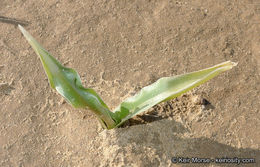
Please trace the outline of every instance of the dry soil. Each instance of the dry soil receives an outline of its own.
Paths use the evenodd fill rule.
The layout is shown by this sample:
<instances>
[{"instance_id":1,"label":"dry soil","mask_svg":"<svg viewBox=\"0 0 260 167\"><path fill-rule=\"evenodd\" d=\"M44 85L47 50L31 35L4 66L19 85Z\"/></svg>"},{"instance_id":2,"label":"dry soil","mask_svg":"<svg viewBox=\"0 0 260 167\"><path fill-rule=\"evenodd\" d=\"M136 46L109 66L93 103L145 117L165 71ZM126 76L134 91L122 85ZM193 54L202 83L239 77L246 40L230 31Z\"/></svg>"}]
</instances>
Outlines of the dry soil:
<instances>
[{"instance_id":1,"label":"dry soil","mask_svg":"<svg viewBox=\"0 0 260 167\"><path fill-rule=\"evenodd\" d=\"M151 0L63 0L0 0L0 167L33 167L44 166L48 167L73 166L87 167L96 166L225 166L229 164L210 163L206 164L175 164L170 161L174 157L220 158L225 157L254 158L256 162L246 166L260 166L260 23L260 3L256 0L195 0L191 1ZM40 61L17 27L18 23L23 25L45 48L67 66L77 70L85 86L95 89L109 106L113 109L124 99L136 93L140 88L153 82L160 77L176 75L201 69L229 60L238 62L238 66L182 96L178 98L154 107L146 113L131 120L122 128L111 130L102 130L95 117L90 111L74 109L50 88Z\"/></svg>"}]
</instances>

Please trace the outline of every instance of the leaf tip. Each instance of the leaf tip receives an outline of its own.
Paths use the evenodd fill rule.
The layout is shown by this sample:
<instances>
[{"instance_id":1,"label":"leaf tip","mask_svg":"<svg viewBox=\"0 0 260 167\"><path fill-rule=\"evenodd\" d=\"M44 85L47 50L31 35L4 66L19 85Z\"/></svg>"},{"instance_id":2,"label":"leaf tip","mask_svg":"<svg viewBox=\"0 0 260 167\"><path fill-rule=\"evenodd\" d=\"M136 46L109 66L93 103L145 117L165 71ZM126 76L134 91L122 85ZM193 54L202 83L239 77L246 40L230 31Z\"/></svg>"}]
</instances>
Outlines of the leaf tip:
<instances>
[{"instance_id":1,"label":"leaf tip","mask_svg":"<svg viewBox=\"0 0 260 167\"><path fill-rule=\"evenodd\" d=\"M232 67L234 67L238 65L238 62L230 62L232 63Z\"/></svg>"},{"instance_id":2,"label":"leaf tip","mask_svg":"<svg viewBox=\"0 0 260 167\"><path fill-rule=\"evenodd\" d=\"M231 69L239 64L238 63L238 62L227 61L227 65L229 69Z\"/></svg>"},{"instance_id":3,"label":"leaf tip","mask_svg":"<svg viewBox=\"0 0 260 167\"><path fill-rule=\"evenodd\" d=\"M18 23L18 27L20 31L24 34L25 34L26 30L19 24Z\"/></svg>"},{"instance_id":4,"label":"leaf tip","mask_svg":"<svg viewBox=\"0 0 260 167\"><path fill-rule=\"evenodd\" d=\"M32 36L19 24L18 27L19 29L22 33L29 43L30 43L34 40Z\"/></svg>"},{"instance_id":5,"label":"leaf tip","mask_svg":"<svg viewBox=\"0 0 260 167\"><path fill-rule=\"evenodd\" d=\"M227 61L225 62L224 62L215 66L216 67L223 69L221 70L224 71L229 70L236 66L237 66L238 63L237 62Z\"/></svg>"}]
</instances>

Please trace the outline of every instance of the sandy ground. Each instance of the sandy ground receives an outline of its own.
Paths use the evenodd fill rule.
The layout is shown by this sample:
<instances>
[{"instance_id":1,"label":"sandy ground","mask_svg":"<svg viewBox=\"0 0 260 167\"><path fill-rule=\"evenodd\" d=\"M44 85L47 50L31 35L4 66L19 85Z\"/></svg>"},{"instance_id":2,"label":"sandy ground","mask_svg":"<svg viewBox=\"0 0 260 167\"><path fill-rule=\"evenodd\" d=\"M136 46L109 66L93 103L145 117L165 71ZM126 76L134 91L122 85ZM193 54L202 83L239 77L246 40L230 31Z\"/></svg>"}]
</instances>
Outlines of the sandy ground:
<instances>
[{"instance_id":1,"label":"sandy ground","mask_svg":"<svg viewBox=\"0 0 260 167\"><path fill-rule=\"evenodd\" d=\"M209 1L201 0L188 1L152 0L114 0L110 1L104 0L89 1L81 0L50 0L46 1L30 0L0 0L0 7L0 163L0 167L73 166L193 166L196 164L175 164L170 161L174 157L220 158L225 157L254 158L256 162L245 166L260 166L260 60L260 4L255 0L236 1L232 0ZM76 69L79 73L85 86L94 88L111 108L115 108L122 100L136 93L140 88L153 82L160 77L176 75L201 69L229 60L239 62L238 66L177 99L159 105L127 123L135 125L108 131L102 130L95 117L90 111L74 109L50 88L39 59L15 25L18 22L25 25L26 29L51 53L67 66ZM207 163L196 166L227 166L227 164ZM205 98L210 104L198 103Z\"/></svg>"}]
</instances>

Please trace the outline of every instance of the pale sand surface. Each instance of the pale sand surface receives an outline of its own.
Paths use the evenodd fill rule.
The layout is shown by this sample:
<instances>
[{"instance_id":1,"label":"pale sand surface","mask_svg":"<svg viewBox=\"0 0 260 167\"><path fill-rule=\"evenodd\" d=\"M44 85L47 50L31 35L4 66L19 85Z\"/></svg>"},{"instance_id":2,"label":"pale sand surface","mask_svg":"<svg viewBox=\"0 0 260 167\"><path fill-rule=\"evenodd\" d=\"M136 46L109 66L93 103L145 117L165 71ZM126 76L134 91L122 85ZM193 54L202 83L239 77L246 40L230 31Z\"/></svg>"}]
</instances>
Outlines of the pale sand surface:
<instances>
[{"instance_id":1,"label":"pale sand surface","mask_svg":"<svg viewBox=\"0 0 260 167\"><path fill-rule=\"evenodd\" d=\"M186 166L182 164L171 164L171 157L196 157L205 158L226 157L255 158L257 163L246 166L260 166L260 47L260 5L257 1L213 0L176 1L164 0L157 1L151 0L117 0L108 1L102 0L89 1L83 0L67 0L63 1L53 0L44 1L32 0L0 0L0 163L0 167L77 166L83 167L101 166ZM202 69L229 60L240 63L236 67L177 99L158 105L144 114L128 122L126 127L103 132L95 117L90 111L74 109L50 88L39 59L16 26L12 24L20 21L29 23L24 26L46 49L67 66L78 71L85 86L95 89L109 106L113 109L124 99L136 93L141 88L164 76L170 76ZM3 21L3 17L14 18L19 21ZM200 101L205 98L211 104L205 105ZM210 163L203 166L220 166L220 164Z\"/></svg>"}]
</instances>

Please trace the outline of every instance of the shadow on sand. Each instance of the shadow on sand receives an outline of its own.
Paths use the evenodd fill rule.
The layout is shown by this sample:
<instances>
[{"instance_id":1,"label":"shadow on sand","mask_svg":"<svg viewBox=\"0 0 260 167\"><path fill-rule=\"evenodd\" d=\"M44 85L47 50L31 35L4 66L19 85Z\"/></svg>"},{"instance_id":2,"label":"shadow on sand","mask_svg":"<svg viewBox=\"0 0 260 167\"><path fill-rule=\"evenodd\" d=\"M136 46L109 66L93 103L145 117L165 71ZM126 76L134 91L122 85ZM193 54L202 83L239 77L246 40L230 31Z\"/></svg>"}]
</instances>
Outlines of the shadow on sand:
<instances>
[{"instance_id":1,"label":"shadow on sand","mask_svg":"<svg viewBox=\"0 0 260 167\"><path fill-rule=\"evenodd\" d=\"M113 132L116 137L116 141L113 142L121 148L133 150L140 150L137 152L133 151L132 153L134 157L139 156L143 158L147 159L147 161L143 161L141 165L144 166L160 166L162 162L166 163L162 165L169 165L170 161L173 157L179 157L190 158L194 157L203 158L212 158L212 159L225 157L232 158L254 158L255 163L245 164L240 164L240 166L260 166L259 162L260 154L260 150L249 148L238 148L225 144L219 142L209 138L204 137L198 138L194 138L191 132L180 123L173 120L164 119L144 125L137 125L125 128L119 128ZM177 165L184 166L233 166L238 164L228 164L226 163L220 164L213 162L209 163L197 164L192 163L184 164L179 164ZM152 161L147 156L147 148L152 151L154 155L156 155Z\"/></svg>"},{"instance_id":2,"label":"shadow on sand","mask_svg":"<svg viewBox=\"0 0 260 167\"><path fill-rule=\"evenodd\" d=\"M19 25L17 24L23 25L21 26L26 26L30 23L29 22L22 20L20 20L12 18L1 16L0 17L0 22L10 24L17 26Z\"/></svg>"}]
</instances>

